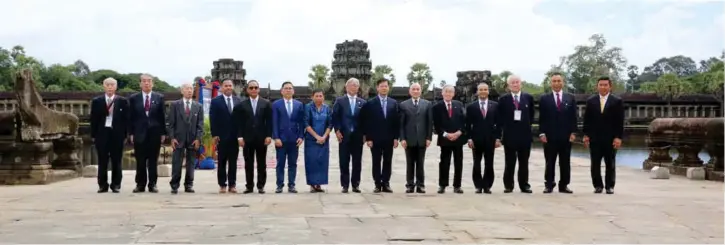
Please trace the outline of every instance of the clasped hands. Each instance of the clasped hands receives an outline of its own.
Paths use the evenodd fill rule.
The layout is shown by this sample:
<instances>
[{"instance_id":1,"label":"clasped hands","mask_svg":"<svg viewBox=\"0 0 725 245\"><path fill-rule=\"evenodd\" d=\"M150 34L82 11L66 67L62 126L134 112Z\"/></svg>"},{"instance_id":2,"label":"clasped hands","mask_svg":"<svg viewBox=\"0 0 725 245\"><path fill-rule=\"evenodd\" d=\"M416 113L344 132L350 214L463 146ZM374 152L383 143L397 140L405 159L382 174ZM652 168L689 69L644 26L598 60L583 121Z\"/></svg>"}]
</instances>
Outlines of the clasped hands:
<instances>
[{"instance_id":1,"label":"clasped hands","mask_svg":"<svg viewBox=\"0 0 725 245\"><path fill-rule=\"evenodd\" d=\"M614 149L618 149L621 147L622 141L620 138L614 138L612 144L612 145ZM583 138L583 142L585 146L585 147L589 147L590 143L590 140L588 136L584 136Z\"/></svg>"}]
</instances>

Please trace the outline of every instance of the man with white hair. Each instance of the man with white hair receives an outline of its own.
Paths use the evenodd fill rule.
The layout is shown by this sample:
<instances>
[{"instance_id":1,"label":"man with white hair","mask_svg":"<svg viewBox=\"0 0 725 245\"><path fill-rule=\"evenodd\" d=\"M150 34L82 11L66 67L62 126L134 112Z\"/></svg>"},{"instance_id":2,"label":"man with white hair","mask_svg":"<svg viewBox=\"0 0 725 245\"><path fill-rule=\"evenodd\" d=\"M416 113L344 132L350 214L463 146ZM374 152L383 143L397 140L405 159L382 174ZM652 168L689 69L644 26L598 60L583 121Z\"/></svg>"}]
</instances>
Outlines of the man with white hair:
<instances>
[{"instance_id":1,"label":"man with white hair","mask_svg":"<svg viewBox=\"0 0 725 245\"><path fill-rule=\"evenodd\" d=\"M110 188L113 193L119 193L122 180L122 154L127 132L126 124L128 119L129 107L126 98L116 95L117 86L117 82L113 77L108 77L103 82L104 94L93 99L91 103L90 121L91 131L91 137L95 145L98 159L98 182L99 188L98 193L105 193L109 191L108 174L108 162L110 157L111 165L111 179Z\"/></svg>"},{"instance_id":2,"label":"man with white hair","mask_svg":"<svg viewBox=\"0 0 725 245\"><path fill-rule=\"evenodd\" d=\"M517 160L519 164L518 171L518 181L519 187L522 193L532 193L528 180L528 164L532 142L532 121L535 115L534 98L529 94L521 91L521 80L519 76L515 75L509 75L507 82L510 93L505 94L499 98L499 111L498 118L502 133L502 138L501 142L504 147L505 157L505 163L503 180L505 189L503 193L511 193L514 188L514 172Z\"/></svg>"},{"instance_id":3,"label":"man with white hair","mask_svg":"<svg viewBox=\"0 0 725 245\"><path fill-rule=\"evenodd\" d=\"M339 142L339 157L340 179L343 193L347 193L351 184L354 193L361 193L359 187L361 176L363 138L361 128L359 128L360 122L360 111L366 102L357 96L360 85L358 78L351 78L345 83L346 94L337 98L333 106L332 125L336 132L336 136ZM352 159L352 171L350 171L350 163Z\"/></svg>"},{"instance_id":4,"label":"man with white hair","mask_svg":"<svg viewBox=\"0 0 725 245\"><path fill-rule=\"evenodd\" d=\"M462 147L467 141L465 129L465 113L463 104L459 101L453 99L455 92L455 88L451 85L445 85L442 89L442 94L443 100L437 104L432 108L434 130L438 136L437 140L437 144L440 148L439 179L439 188L438 193L441 194L445 193L445 189L449 186L449 171L451 163L451 155L454 160L454 177L453 181L454 193L460 194L464 193L461 187L463 158Z\"/></svg>"},{"instance_id":5,"label":"man with white hair","mask_svg":"<svg viewBox=\"0 0 725 245\"><path fill-rule=\"evenodd\" d=\"M182 161L183 157L186 161L186 167L184 183L184 191L188 193L194 193L193 185L195 164L194 159L202 141L204 116L202 104L192 100L193 91L193 87L191 83L183 83L180 88L183 98L172 102L169 112L169 118L168 133L171 140L171 145L173 150L172 161L172 170L170 184L172 194L177 194L180 186Z\"/></svg>"}]
</instances>

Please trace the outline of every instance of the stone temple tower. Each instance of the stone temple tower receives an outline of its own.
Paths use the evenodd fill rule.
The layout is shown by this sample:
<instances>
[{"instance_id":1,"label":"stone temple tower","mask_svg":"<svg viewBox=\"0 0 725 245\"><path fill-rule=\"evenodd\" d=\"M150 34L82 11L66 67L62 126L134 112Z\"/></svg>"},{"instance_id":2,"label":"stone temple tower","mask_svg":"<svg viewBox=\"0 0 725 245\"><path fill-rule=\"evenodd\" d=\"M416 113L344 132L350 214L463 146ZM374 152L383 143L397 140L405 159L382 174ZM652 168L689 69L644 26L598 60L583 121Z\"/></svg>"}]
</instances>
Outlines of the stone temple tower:
<instances>
[{"instance_id":1,"label":"stone temple tower","mask_svg":"<svg viewBox=\"0 0 725 245\"><path fill-rule=\"evenodd\" d=\"M213 68L211 71L212 81L218 81L221 83L227 79L231 79L234 84L234 91L236 95L243 96L243 92L247 82L245 79L246 71L243 67L243 61L236 61L232 59L227 58L223 58L213 62Z\"/></svg>"},{"instance_id":2,"label":"stone temple tower","mask_svg":"<svg viewBox=\"0 0 725 245\"><path fill-rule=\"evenodd\" d=\"M344 83L350 78L354 77L360 80L361 86L360 92L362 93L363 89L370 89L367 86L372 75L372 63L370 59L370 52L368 48L368 44L364 41L355 39L351 41L346 40L345 42L336 44L336 48L334 52L334 59L331 66L332 71L331 76L331 88L335 94L340 95L344 93ZM361 96L366 97L369 95L367 94L361 94Z\"/></svg>"}]
</instances>

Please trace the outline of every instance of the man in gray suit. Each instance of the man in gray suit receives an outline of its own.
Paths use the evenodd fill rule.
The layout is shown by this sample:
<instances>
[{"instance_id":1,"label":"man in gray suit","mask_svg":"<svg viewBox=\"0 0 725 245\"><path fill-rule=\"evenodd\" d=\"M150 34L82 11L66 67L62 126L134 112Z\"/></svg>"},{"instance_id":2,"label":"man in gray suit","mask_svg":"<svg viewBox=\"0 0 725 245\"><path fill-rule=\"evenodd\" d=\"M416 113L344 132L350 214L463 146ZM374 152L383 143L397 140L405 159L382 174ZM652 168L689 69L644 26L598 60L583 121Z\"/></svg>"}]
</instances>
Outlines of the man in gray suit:
<instances>
[{"instance_id":1,"label":"man in gray suit","mask_svg":"<svg viewBox=\"0 0 725 245\"><path fill-rule=\"evenodd\" d=\"M169 123L168 129L173 150L172 163L172 174L170 183L172 194L177 194L180 186L182 161L183 156L186 160L186 173L184 183L185 192L190 193L194 193L193 184L195 164L195 156L201 144L203 133L203 128L204 116L202 104L192 100L193 87L190 83L186 83L181 86L182 99L172 102L170 108L168 121Z\"/></svg>"},{"instance_id":2,"label":"man in gray suit","mask_svg":"<svg viewBox=\"0 0 725 245\"><path fill-rule=\"evenodd\" d=\"M402 102L400 105L401 126L400 133L400 142L406 153L406 178L407 182L406 187L406 193L413 193L414 187L416 187L416 193L425 193L424 176L424 160L426 149L431 144L432 134L432 123L433 119L431 110L432 106L430 102L424 99L420 98L422 91L420 83L414 83L410 86L409 91L411 98Z\"/></svg>"}]
</instances>

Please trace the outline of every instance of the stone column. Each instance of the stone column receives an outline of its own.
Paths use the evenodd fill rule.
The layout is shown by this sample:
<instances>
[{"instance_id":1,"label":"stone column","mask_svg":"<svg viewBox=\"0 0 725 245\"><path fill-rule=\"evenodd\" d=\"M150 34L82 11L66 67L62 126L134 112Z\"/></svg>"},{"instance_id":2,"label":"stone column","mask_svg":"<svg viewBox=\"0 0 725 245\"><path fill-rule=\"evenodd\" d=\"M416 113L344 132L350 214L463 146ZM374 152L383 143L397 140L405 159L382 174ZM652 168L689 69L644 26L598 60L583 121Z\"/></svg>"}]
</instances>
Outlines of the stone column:
<instances>
[{"instance_id":1,"label":"stone column","mask_svg":"<svg viewBox=\"0 0 725 245\"><path fill-rule=\"evenodd\" d=\"M61 169L72 170L80 173L82 167L78 155L79 152L82 148L82 138L75 136L68 136L53 141L53 150L56 155L56 159L53 160L52 165L54 169Z\"/></svg>"},{"instance_id":2,"label":"stone column","mask_svg":"<svg viewBox=\"0 0 725 245\"><path fill-rule=\"evenodd\" d=\"M19 142L9 141L0 143L0 156L2 156L2 162L0 162L0 184L12 185L21 184L46 184L53 181L51 166L48 161L53 146L52 142Z\"/></svg>"}]
</instances>

